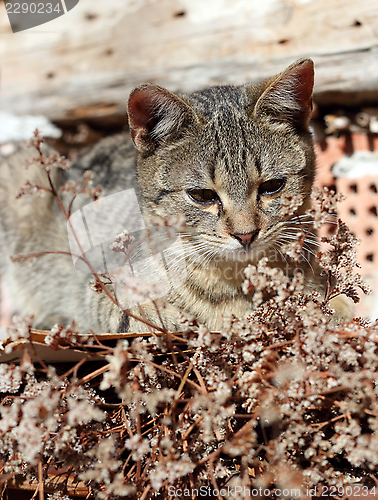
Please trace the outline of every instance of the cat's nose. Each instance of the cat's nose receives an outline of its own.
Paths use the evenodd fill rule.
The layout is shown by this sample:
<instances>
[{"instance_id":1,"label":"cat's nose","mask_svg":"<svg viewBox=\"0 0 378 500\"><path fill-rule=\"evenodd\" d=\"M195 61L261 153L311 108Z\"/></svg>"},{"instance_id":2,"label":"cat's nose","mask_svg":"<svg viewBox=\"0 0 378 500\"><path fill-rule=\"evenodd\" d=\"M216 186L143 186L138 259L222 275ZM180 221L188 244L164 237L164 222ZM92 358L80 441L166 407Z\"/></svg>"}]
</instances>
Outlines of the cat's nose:
<instances>
[{"instance_id":1,"label":"cat's nose","mask_svg":"<svg viewBox=\"0 0 378 500\"><path fill-rule=\"evenodd\" d=\"M257 228L254 232L243 234L230 234L241 243L246 250L248 247L256 238L259 230Z\"/></svg>"}]
</instances>

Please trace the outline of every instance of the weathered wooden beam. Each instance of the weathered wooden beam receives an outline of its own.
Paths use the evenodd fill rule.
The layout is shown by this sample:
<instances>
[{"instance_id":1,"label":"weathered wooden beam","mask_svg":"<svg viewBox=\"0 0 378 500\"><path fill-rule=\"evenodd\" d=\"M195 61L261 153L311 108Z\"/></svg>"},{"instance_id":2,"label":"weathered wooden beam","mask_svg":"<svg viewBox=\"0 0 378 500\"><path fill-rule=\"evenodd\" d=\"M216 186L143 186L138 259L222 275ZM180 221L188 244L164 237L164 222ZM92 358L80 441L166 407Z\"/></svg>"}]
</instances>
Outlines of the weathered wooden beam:
<instances>
[{"instance_id":1,"label":"weathered wooden beam","mask_svg":"<svg viewBox=\"0 0 378 500\"><path fill-rule=\"evenodd\" d=\"M58 122L75 122L82 119L117 121L124 116L128 94L135 85L147 81L157 83L174 91L188 92L214 84L234 84L260 80L281 71L295 59L305 56L313 57L316 64L316 98L320 104L341 103L359 103L378 99L378 2L374 0L268 0L147 0L80 0L79 4L67 14L44 25L16 34L11 32L4 5L0 0L1 108L17 114L43 114Z\"/></svg>"}]
</instances>

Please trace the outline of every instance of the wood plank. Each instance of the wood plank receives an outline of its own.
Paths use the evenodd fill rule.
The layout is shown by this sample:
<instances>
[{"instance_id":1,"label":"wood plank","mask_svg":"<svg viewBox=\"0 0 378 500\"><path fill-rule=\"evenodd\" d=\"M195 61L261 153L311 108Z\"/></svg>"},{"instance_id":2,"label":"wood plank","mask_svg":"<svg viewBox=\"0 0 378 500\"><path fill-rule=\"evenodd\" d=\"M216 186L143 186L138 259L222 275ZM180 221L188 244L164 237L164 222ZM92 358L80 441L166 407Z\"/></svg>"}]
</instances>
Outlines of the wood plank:
<instances>
[{"instance_id":1,"label":"wood plank","mask_svg":"<svg viewBox=\"0 0 378 500\"><path fill-rule=\"evenodd\" d=\"M0 3L1 109L19 114L43 114L56 121L74 121L90 118L99 120L111 117L123 119L128 94L135 85L147 81L158 83L174 91L188 92L214 84L233 84L259 80L279 72L294 60L303 56L312 56L316 64L316 96L319 103L343 101L347 97L357 103L378 97L378 2L373 0L267 0L146 0L80 0L79 4L67 14L44 25L16 34L11 32L3 2Z\"/></svg>"}]
</instances>

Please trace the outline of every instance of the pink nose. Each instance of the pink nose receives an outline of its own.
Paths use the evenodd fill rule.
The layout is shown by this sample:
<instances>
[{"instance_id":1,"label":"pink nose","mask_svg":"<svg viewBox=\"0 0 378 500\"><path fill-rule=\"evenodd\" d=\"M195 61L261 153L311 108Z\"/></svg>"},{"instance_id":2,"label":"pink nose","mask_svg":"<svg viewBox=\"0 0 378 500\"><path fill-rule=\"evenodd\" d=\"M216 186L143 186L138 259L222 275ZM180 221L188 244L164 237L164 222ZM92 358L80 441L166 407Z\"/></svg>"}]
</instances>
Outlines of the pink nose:
<instances>
[{"instance_id":1,"label":"pink nose","mask_svg":"<svg viewBox=\"0 0 378 500\"><path fill-rule=\"evenodd\" d=\"M258 230L254 230L256 231L250 233L244 234L231 234L231 236L233 236L235 238L246 248L252 243L257 236L258 232Z\"/></svg>"}]
</instances>

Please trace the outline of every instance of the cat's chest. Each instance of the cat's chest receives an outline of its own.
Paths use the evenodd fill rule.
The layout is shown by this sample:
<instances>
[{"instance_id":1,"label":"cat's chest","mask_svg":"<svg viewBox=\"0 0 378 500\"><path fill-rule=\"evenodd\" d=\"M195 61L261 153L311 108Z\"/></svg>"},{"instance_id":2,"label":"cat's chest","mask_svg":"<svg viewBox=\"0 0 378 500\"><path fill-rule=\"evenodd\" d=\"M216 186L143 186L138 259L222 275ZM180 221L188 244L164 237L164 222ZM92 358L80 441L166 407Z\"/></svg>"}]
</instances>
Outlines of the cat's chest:
<instances>
[{"instance_id":1,"label":"cat's chest","mask_svg":"<svg viewBox=\"0 0 378 500\"><path fill-rule=\"evenodd\" d=\"M245 278L244 269L246 264L234 263L223 263L216 265L212 264L205 266L188 265L186 279L182 286L176 289L171 295L168 300L180 309L195 316L200 322L205 323L210 329L217 330L222 327L224 315L234 314L238 316L242 316L252 310L250 297L244 294L241 287Z\"/></svg>"}]
</instances>

